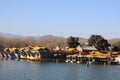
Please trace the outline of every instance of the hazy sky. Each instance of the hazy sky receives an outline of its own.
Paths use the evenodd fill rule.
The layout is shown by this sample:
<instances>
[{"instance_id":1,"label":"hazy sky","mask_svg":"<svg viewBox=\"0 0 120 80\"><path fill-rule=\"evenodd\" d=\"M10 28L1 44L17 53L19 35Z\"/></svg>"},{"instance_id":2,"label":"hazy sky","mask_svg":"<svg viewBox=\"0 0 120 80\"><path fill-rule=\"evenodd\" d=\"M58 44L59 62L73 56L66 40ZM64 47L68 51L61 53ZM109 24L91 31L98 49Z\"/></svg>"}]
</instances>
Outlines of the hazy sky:
<instances>
[{"instance_id":1,"label":"hazy sky","mask_svg":"<svg viewBox=\"0 0 120 80\"><path fill-rule=\"evenodd\" d=\"M0 32L16 34L20 35L31 36L36 36L51 35L67 37L71 36L75 36L80 37L89 38L91 34L99 34L106 38L115 38L119 37L120 39L120 0L0 0Z\"/></svg>"}]
</instances>

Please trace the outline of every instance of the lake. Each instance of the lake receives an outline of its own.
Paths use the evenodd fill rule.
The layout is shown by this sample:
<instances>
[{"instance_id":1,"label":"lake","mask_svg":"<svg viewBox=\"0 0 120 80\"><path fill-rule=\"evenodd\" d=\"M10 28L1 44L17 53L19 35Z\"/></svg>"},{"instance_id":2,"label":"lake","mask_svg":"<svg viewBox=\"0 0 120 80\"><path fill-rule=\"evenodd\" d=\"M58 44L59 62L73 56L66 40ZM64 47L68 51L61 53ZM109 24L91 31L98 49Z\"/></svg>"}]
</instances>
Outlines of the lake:
<instances>
[{"instance_id":1,"label":"lake","mask_svg":"<svg viewBox=\"0 0 120 80\"><path fill-rule=\"evenodd\" d=\"M47 62L43 62L27 61L23 60L19 61L15 60L10 60L4 61L6 60L1 60L0 63L0 80L120 80L120 65L95 65L91 64L88 68L85 64L80 64L64 63Z\"/></svg>"}]
</instances>

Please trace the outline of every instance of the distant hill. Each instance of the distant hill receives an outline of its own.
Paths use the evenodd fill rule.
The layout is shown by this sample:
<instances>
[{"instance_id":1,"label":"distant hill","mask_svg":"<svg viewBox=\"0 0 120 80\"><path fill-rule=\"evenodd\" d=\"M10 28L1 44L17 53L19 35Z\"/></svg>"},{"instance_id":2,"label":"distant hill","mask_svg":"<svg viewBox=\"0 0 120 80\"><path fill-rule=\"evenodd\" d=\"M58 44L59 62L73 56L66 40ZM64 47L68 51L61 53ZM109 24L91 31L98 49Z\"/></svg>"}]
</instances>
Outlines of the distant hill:
<instances>
[{"instance_id":1,"label":"distant hill","mask_svg":"<svg viewBox=\"0 0 120 80\"><path fill-rule=\"evenodd\" d=\"M42 36L32 36L35 37L36 40L44 39L45 38L56 38L62 40L67 40L67 38L57 36L51 35L46 35ZM8 33L4 33L0 32L0 36L11 38L25 38L29 36L27 36L17 35ZM117 42L120 41L120 38L112 38L114 39L109 39L108 42L112 44ZM86 43L87 43L88 39L83 38L79 37L79 41L81 44Z\"/></svg>"},{"instance_id":2,"label":"distant hill","mask_svg":"<svg viewBox=\"0 0 120 80\"><path fill-rule=\"evenodd\" d=\"M43 35L45 36L41 36L40 39L47 38L54 38L52 37L56 38L60 38L58 36L48 35ZM63 37L62 36L62 38L63 38Z\"/></svg>"},{"instance_id":3,"label":"distant hill","mask_svg":"<svg viewBox=\"0 0 120 80\"><path fill-rule=\"evenodd\" d=\"M115 38L113 39L109 39L108 42L112 44L117 42L120 41L120 38Z\"/></svg>"},{"instance_id":4,"label":"distant hill","mask_svg":"<svg viewBox=\"0 0 120 80\"><path fill-rule=\"evenodd\" d=\"M0 36L1 36L9 38L25 38L25 36L17 35L8 33L4 33L0 32Z\"/></svg>"},{"instance_id":5,"label":"distant hill","mask_svg":"<svg viewBox=\"0 0 120 80\"><path fill-rule=\"evenodd\" d=\"M46 35L41 37L40 38L40 39L47 38L55 38L67 40L67 38L56 36L50 35ZM87 42L87 39L79 37L79 42L82 44Z\"/></svg>"},{"instance_id":6,"label":"distant hill","mask_svg":"<svg viewBox=\"0 0 120 80\"><path fill-rule=\"evenodd\" d=\"M43 36L42 36L38 39L42 40L40 39L55 39L55 38L59 40L60 40L64 41L62 40L66 41L68 39L66 38L57 36L49 35L45 35Z\"/></svg>"}]
</instances>

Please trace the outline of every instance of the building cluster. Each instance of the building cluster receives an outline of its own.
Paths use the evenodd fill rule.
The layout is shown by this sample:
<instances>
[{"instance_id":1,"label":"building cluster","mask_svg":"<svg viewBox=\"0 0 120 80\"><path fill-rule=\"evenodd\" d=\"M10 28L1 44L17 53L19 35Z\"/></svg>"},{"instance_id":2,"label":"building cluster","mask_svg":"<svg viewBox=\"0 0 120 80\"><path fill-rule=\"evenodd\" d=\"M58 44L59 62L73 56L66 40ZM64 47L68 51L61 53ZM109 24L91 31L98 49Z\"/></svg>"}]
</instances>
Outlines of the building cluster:
<instances>
[{"instance_id":1,"label":"building cluster","mask_svg":"<svg viewBox=\"0 0 120 80\"><path fill-rule=\"evenodd\" d=\"M120 64L120 52L108 51L100 51L98 50L93 46L84 45L80 46L80 45L76 48L72 48L73 51L78 51L78 53L70 54L66 56L67 60L66 58L66 62L77 63L86 63L93 64L91 63L104 64Z\"/></svg>"},{"instance_id":2,"label":"building cluster","mask_svg":"<svg viewBox=\"0 0 120 80\"><path fill-rule=\"evenodd\" d=\"M25 59L39 61L43 59L49 59L47 58L56 59L62 59L66 62L77 63L86 63L93 64L91 63L104 64L120 64L120 52L106 51L101 51L97 50L94 46L83 45L79 45L79 46L75 48L71 48L61 49L58 45L55 49L49 50L49 49L45 47L38 46L30 47L32 46L21 48L5 48L3 51L1 48L0 53L0 58L3 59Z\"/></svg>"},{"instance_id":3,"label":"building cluster","mask_svg":"<svg viewBox=\"0 0 120 80\"><path fill-rule=\"evenodd\" d=\"M17 59L25 59L38 61L42 59L51 58L65 59L66 57L66 53L62 50L61 50L56 47L55 49L51 50L47 49L49 48L38 46L33 46L35 47L30 46L29 47L19 48L14 48L16 47L12 48L5 48L4 50L0 50L0 58L3 59L14 59L12 60Z\"/></svg>"}]
</instances>

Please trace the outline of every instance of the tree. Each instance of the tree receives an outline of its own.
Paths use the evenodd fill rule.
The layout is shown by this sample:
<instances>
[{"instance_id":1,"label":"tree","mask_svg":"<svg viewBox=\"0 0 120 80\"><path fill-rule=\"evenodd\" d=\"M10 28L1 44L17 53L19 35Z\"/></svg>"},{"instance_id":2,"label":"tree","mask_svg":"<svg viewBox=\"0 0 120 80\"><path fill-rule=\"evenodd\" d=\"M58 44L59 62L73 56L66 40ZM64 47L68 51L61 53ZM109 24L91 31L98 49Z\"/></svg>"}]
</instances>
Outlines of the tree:
<instances>
[{"instance_id":1,"label":"tree","mask_svg":"<svg viewBox=\"0 0 120 80\"><path fill-rule=\"evenodd\" d=\"M24 39L25 38L9 38L1 36L0 37L0 48L10 48L14 47L19 48L29 46L33 46L37 45L37 42L34 37L28 37Z\"/></svg>"},{"instance_id":2,"label":"tree","mask_svg":"<svg viewBox=\"0 0 120 80\"><path fill-rule=\"evenodd\" d=\"M78 37L74 37L70 36L67 40L68 46L71 48L75 48L79 45L80 45L79 41L78 43L79 39Z\"/></svg>"},{"instance_id":3,"label":"tree","mask_svg":"<svg viewBox=\"0 0 120 80\"><path fill-rule=\"evenodd\" d=\"M57 46L59 46L63 48L66 46L66 39L64 38L52 36L48 36L41 38L39 41L39 45L42 46L46 47L50 49L52 49L56 47Z\"/></svg>"},{"instance_id":4,"label":"tree","mask_svg":"<svg viewBox=\"0 0 120 80\"><path fill-rule=\"evenodd\" d=\"M108 48L110 45L106 39L105 39L100 35L91 35L91 36L88 40L88 45L93 46L94 46L99 50L108 50Z\"/></svg>"},{"instance_id":5,"label":"tree","mask_svg":"<svg viewBox=\"0 0 120 80\"><path fill-rule=\"evenodd\" d=\"M42 46L46 47L50 49L51 49L57 46L57 38L55 37L45 37L41 39L40 38L39 45Z\"/></svg>"},{"instance_id":6,"label":"tree","mask_svg":"<svg viewBox=\"0 0 120 80\"><path fill-rule=\"evenodd\" d=\"M112 51L120 51L120 48L117 46L113 46Z\"/></svg>"},{"instance_id":7,"label":"tree","mask_svg":"<svg viewBox=\"0 0 120 80\"><path fill-rule=\"evenodd\" d=\"M5 37L0 36L0 49L2 49L6 46L4 46Z\"/></svg>"},{"instance_id":8,"label":"tree","mask_svg":"<svg viewBox=\"0 0 120 80\"><path fill-rule=\"evenodd\" d=\"M26 38L25 39L25 45L28 46L33 46L37 45L37 42L34 37L30 36Z\"/></svg>"},{"instance_id":9,"label":"tree","mask_svg":"<svg viewBox=\"0 0 120 80\"><path fill-rule=\"evenodd\" d=\"M119 41L115 43L114 42L112 50L115 51L120 51L120 41Z\"/></svg>"}]
</instances>

